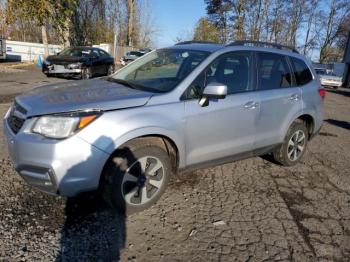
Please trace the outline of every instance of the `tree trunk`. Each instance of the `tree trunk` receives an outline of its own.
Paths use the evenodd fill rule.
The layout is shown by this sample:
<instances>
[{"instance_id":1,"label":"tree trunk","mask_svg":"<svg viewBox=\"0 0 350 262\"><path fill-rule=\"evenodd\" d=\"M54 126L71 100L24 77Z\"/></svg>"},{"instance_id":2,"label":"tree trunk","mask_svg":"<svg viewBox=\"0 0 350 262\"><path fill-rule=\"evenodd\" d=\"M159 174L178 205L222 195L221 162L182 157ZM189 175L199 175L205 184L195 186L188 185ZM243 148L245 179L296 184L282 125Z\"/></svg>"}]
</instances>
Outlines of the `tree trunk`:
<instances>
[{"instance_id":1,"label":"tree trunk","mask_svg":"<svg viewBox=\"0 0 350 262\"><path fill-rule=\"evenodd\" d=\"M42 42L44 45L44 55L45 59L49 54L48 47L48 40L47 35L46 26L44 23L42 26L41 24L42 38Z\"/></svg>"},{"instance_id":2,"label":"tree trunk","mask_svg":"<svg viewBox=\"0 0 350 262\"><path fill-rule=\"evenodd\" d=\"M135 0L128 0L128 42L127 40L128 46L133 46L133 39L134 27L133 29L134 23L134 10Z\"/></svg>"},{"instance_id":3,"label":"tree trunk","mask_svg":"<svg viewBox=\"0 0 350 262\"><path fill-rule=\"evenodd\" d=\"M63 40L64 47L69 47L70 45L70 29L69 27L70 19L67 18L64 25L64 28L62 28L62 32Z\"/></svg>"}]
</instances>

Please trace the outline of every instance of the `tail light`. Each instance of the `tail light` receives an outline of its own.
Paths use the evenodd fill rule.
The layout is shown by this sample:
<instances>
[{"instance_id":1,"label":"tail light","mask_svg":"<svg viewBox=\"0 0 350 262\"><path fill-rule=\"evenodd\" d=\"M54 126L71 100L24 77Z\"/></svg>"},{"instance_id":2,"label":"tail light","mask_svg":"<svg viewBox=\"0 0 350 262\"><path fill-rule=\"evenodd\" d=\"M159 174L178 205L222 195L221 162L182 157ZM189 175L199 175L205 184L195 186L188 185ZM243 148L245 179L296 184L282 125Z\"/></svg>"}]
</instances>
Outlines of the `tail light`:
<instances>
[{"instance_id":1,"label":"tail light","mask_svg":"<svg viewBox=\"0 0 350 262\"><path fill-rule=\"evenodd\" d=\"M317 91L319 91L319 94L322 99L324 99L326 95L326 90L323 88L321 88Z\"/></svg>"}]
</instances>

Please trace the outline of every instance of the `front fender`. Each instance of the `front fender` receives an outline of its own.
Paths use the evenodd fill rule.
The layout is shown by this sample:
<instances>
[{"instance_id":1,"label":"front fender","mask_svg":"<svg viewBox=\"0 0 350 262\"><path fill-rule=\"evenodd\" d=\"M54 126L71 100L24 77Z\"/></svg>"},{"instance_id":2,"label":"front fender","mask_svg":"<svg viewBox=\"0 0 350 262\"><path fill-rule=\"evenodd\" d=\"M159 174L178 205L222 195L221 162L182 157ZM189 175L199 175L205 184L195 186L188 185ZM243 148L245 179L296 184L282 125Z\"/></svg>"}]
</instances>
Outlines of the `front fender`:
<instances>
[{"instance_id":1,"label":"front fender","mask_svg":"<svg viewBox=\"0 0 350 262\"><path fill-rule=\"evenodd\" d=\"M185 150L183 134L182 106L181 103L173 103L175 104L162 105L161 108L157 106L145 107L137 107L137 108L107 112L90 125L77 134L82 139L109 154L111 154L123 144L135 138L152 135L165 137L171 140L176 146L178 150L179 163L179 167L183 167L185 165L184 160Z\"/></svg>"}]
</instances>

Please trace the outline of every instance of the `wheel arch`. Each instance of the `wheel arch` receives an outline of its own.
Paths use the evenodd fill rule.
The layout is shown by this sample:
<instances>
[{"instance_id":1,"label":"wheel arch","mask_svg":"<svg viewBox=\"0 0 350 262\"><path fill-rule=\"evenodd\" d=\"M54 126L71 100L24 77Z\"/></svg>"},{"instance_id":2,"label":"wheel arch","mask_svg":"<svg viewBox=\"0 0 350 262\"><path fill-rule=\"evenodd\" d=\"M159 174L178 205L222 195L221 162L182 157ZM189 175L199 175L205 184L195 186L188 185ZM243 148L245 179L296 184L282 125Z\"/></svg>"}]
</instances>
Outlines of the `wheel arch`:
<instances>
[{"instance_id":1,"label":"wheel arch","mask_svg":"<svg viewBox=\"0 0 350 262\"><path fill-rule=\"evenodd\" d=\"M313 117L309 114L304 114L299 116L294 120L301 122L305 124L308 130L308 135L309 139L311 138L313 133L314 133L315 123L315 121Z\"/></svg>"},{"instance_id":2,"label":"wheel arch","mask_svg":"<svg viewBox=\"0 0 350 262\"><path fill-rule=\"evenodd\" d=\"M175 139L164 134L160 133L150 133L146 134L132 137L122 142L112 150L109 157L104 164L100 177L99 187L101 186L104 178L103 175L109 162L123 146L127 145L130 141L141 140L147 140L153 143L158 145L163 148L167 151L172 163L173 168L173 172L176 173L179 168L181 164L180 162L181 158L180 157L181 154L180 149Z\"/></svg>"}]
</instances>

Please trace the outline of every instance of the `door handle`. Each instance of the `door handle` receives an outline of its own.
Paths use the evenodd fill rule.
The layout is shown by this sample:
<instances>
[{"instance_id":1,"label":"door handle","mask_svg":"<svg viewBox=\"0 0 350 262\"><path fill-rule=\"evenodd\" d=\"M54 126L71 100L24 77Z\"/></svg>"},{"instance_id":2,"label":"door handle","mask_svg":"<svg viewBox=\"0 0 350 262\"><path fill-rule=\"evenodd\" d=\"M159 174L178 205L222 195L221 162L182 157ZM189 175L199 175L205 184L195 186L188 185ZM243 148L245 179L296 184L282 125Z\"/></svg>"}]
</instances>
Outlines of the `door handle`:
<instances>
[{"instance_id":1,"label":"door handle","mask_svg":"<svg viewBox=\"0 0 350 262\"><path fill-rule=\"evenodd\" d=\"M290 96L290 100L293 101L298 101L299 99L299 95L297 94L293 94Z\"/></svg>"},{"instance_id":2,"label":"door handle","mask_svg":"<svg viewBox=\"0 0 350 262\"><path fill-rule=\"evenodd\" d=\"M258 107L259 103L252 101L250 101L248 102L244 105L245 110L246 109L254 109Z\"/></svg>"}]
</instances>

